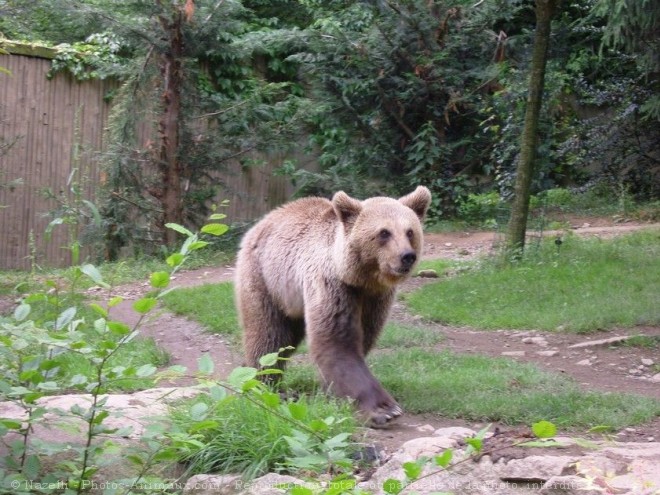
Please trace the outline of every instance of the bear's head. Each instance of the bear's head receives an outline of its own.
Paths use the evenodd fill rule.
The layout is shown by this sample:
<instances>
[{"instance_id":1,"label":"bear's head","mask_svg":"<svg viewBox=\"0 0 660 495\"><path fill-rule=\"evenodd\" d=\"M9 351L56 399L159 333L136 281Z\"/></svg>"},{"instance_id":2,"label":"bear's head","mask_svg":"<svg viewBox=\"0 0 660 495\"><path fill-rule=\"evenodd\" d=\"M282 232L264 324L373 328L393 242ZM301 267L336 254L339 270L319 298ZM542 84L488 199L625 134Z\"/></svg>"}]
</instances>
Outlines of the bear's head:
<instances>
[{"instance_id":1,"label":"bear's head","mask_svg":"<svg viewBox=\"0 0 660 495\"><path fill-rule=\"evenodd\" d=\"M337 192L332 199L333 209L343 228L338 229L335 245L335 258L343 281L350 285L378 290L391 288L406 278L411 272L421 254L423 241L422 222L431 201L431 193L426 187L418 186L415 191L398 199L383 197L376 197L361 201L350 197L343 192Z\"/></svg>"}]
</instances>

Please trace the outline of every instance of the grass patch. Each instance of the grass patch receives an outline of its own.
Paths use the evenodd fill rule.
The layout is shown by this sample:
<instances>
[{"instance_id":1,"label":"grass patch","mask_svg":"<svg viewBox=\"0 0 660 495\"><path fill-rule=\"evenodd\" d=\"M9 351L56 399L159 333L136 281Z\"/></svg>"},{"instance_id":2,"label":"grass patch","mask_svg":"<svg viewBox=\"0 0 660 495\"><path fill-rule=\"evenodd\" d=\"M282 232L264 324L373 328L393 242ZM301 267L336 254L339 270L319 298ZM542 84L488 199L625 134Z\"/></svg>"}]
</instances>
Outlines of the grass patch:
<instances>
[{"instance_id":1,"label":"grass patch","mask_svg":"<svg viewBox=\"0 0 660 495\"><path fill-rule=\"evenodd\" d=\"M592 427L598 425L608 425L616 429L646 422L660 415L660 401L639 396L620 394L610 394L584 391L576 384L562 375L544 372L532 365L505 359L459 355L448 352L434 352L421 349L407 349L391 353L375 355L370 359L371 367L386 389L392 393L407 411L415 413L433 413L448 417L477 421L497 421L505 424L530 423L544 419L563 427Z\"/></svg>"},{"instance_id":2,"label":"grass patch","mask_svg":"<svg viewBox=\"0 0 660 495\"><path fill-rule=\"evenodd\" d=\"M201 398L209 407L210 412L204 419L205 425L215 425L200 430L196 429L197 421L192 420L191 405L200 402L200 398L180 405L174 410L172 415L176 427L191 434L201 432L200 447L191 449L181 461L187 463L191 474L218 472L233 473L240 472L245 479L251 479L269 472L281 469L292 454L289 446L283 437L292 435L297 426L290 422L239 396L231 396L222 401L216 402L209 398ZM307 406L306 424L313 420L321 420L330 417L347 419L333 423L328 434L328 438L343 432L353 433L357 424L353 416L353 410L348 402L334 399L321 394L316 394L299 400Z\"/></svg>"},{"instance_id":3,"label":"grass patch","mask_svg":"<svg viewBox=\"0 0 660 495\"><path fill-rule=\"evenodd\" d=\"M177 314L189 317L203 325L211 332L231 336L237 336L240 332L237 314L234 302L234 290L231 281L217 284L207 284L195 287L177 289L165 295L163 300L167 308Z\"/></svg>"},{"instance_id":4,"label":"grass patch","mask_svg":"<svg viewBox=\"0 0 660 495\"><path fill-rule=\"evenodd\" d=\"M169 354L159 347L152 338L137 338L132 341L123 345L108 361L107 370L117 366L138 368L143 365L150 364L159 367L167 365L170 360ZM69 378L79 374L88 377L92 383L96 377L96 370L90 362L88 357L73 353L68 353L61 356L60 360L61 364L59 375L63 378L63 382L67 381L64 377ZM107 382L105 391L120 392L128 392L147 389L155 386L154 380L150 378L132 378L128 379L120 379Z\"/></svg>"},{"instance_id":5,"label":"grass patch","mask_svg":"<svg viewBox=\"0 0 660 495\"><path fill-rule=\"evenodd\" d=\"M502 328L551 330L562 329L585 332L617 326L632 326L640 324L656 324L660 322L660 306L656 295L660 292L660 232L646 231L606 241L595 239L586 240L568 236L559 250L550 239L536 250L530 249L526 260L518 264L501 266L494 263L485 264L442 282L428 285L403 297L413 310L427 318L448 324L463 325L486 329Z\"/></svg>"},{"instance_id":6,"label":"grass patch","mask_svg":"<svg viewBox=\"0 0 660 495\"><path fill-rule=\"evenodd\" d=\"M643 335L637 335L623 341L617 345L628 347L633 347L651 349L660 349L660 335L651 336Z\"/></svg>"},{"instance_id":7,"label":"grass patch","mask_svg":"<svg viewBox=\"0 0 660 495\"><path fill-rule=\"evenodd\" d=\"M383 330L381 335L376 344L376 349L394 349L414 347L427 347L435 345L443 340L443 336L438 332L426 328L400 324L396 323L388 323Z\"/></svg>"}]
</instances>

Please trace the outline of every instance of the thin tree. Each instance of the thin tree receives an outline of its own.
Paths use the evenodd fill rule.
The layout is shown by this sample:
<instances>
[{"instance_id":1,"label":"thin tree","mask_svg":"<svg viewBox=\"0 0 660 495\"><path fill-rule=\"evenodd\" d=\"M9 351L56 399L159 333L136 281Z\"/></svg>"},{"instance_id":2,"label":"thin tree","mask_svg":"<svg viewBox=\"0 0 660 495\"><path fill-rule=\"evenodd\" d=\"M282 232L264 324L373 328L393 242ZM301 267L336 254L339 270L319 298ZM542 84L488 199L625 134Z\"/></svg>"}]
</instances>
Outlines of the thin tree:
<instances>
[{"instance_id":1,"label":"thin tree","mask_svg":"<svg viewBox=\"0 0 660 495\"><path fill-rule=\"evenodd\" d=\"M538 139L537 132L542 103L547 56L551 33L551 22L560 0L536 0L536 26L524 123L520 144L520 152L516 172L516 178L514 186L514 197L506 235L506 247L508 255L520 256L524 250L526 229L529 210L529 205Z\"/></svg>"}]
</instances>

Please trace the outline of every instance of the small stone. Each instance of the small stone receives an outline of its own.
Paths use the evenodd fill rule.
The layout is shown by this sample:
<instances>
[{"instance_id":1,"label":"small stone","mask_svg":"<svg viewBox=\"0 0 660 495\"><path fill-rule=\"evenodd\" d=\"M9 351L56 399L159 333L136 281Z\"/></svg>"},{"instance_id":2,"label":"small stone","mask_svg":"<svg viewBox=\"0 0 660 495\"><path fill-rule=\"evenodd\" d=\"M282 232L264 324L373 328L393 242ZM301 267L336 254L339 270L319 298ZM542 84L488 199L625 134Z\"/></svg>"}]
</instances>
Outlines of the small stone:
<instances>
[{"instance_id":1,"label":"small stone","mask_svg":"<svg viewBox=\"0 0 660 495\"><path fill-rule=\"evenodd\" d=\"M592 364L591 360L589 359L584 359L576 363L577 365L584 366L591 366Z\"/></svg>"},{"instance_id":2,"label":"small stone","mask_svg":"<svg viewBox=\"0 0 660 495\"><path fill-rule=\"evenodd\" d=\"M470 255L470 251L464 248L458 251L458 254L462 256L466 256Z\"/></svg>"},{"instance_id":3,"label":"small stone","mask_svg":"<svg viewBox=\"0 0 660 495\"><path fill-rule=\"evenodd\" d=\"M443 244L447 247L451 247L453 244L450 242L448 242Z\"/></svg>"},{"instance_id":4,"label":"small stone","mask_svg":"<svg viewBox=\"0 0 660 495\"><path fill-rule=\"evenodd\" d=\"M559 351L555 350L549 350L545 351L537 351L536 354L540 356L548 357L552 357L558 355L559 353Z\"/></svg>"},{"instance_id":5,"label":"small stone","mask_svg":"<svg viewBox=\"0 0 660 495\"><path fill-rule=\"evenodd\" d=\"M647 438L648 442L653 442L655 441L655 437L654 436L650 436L648 437Z\"/></svg>"},{"instance_id":6,"label":"small stone","mask_svg":"<svg viewBox=\"0 0 660 495\"><path fill-rule=\"evenodd\" d=\"M436 270L430 269L423 269L425 270L420 270L417 274L418 277L425 278L438 278L438 274Z\"/></svg>"},{"instance_id":7,"label":"small stone","mask_svg":"<svg viewBox=\"0 0 660 495\"><path fill-rule=\"evenodd\" d=\"M646 368L645 367L642 363L642 365L640 365L636 368L642 371Z\"/></svg>"},{"instance_id":8,"label":"small stone","mask_svg":"<svg viewBox=\"0 0 660 495\"><path fill-rule=\"evenodd\" d=\"M658 373L654 375L650 378L651 381L656 382L660 382L660 373Z\"/></svg>"},{"instance_id":9,"label":"small stone","mask_svg":"<svg viewBox=\"0 0 660 495\"><path fill-rule=\"evenodd\" d=\"M520 357L525 356L525 351L505 351L500 354L503 356L516 357Z\"/></svg>"},{"instance_id":10,"label":"small stone","mask_svg":"<svg viewBox=\"0 0 660 495\"><path fill-rule=\"evenodd\" d=\"M542 346L547 346L548 344L547 340L545 338L536 336L537 337L526 337L522 339L522 342L526 344L534 344Z\"/></svg>"},{"instance_id":11,"label":"small stone","mask_svg":"<svg viewBox=\"0 0 660 495\"><path fill-rule=\"evenodd\" d=\"M647 366L652 366L654 365L654 361L651 359L646 358L642 358L641 361L642 365Z\"/></svg>"},{"instance_id":12,"label":"small stone","mask_svg":"<svg viewBox=\"0 0 660 495\"><path fill-rule=\"evenodd\" d=\"M632 375L638 376L642 374L642 371L636 368L632 368L634 369L629 369L628 372L631 376Z\"/></svg>"}]
</instances>

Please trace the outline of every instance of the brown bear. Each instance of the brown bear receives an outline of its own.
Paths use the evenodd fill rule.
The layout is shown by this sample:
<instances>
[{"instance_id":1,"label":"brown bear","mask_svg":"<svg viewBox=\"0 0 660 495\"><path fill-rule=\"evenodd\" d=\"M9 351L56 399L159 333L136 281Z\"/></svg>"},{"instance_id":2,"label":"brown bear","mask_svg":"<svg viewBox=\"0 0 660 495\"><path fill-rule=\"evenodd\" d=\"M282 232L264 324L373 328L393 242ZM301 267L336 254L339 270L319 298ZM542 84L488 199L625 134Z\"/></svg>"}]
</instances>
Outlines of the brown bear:
<instances>
[{"instance_id":1,"label":"brown bear","mask_svg":"<svg viewBox=\"0 0 660 495\"><path fill-rule=\"evenodd\" d=\"M352 198L343 192L337 192L331 201L323 198L304 198L289 203L271 212L246 233L238 255L236 273L236 298L239 315L244 331L244 347L248 366L257 367L261 356L288 346L296 347L306 337L311 357L326 388L339 396L354 399L373 426L382 426L402 413L402 409L371 373L365 362L365 356L372 348L383 327L394 299L396 286L409 276L422 250L422 222L431 201L431 194L426 187L418 186L415 191L399 199L375 197L362 201Z\"/></svg>"}]
</instances>

